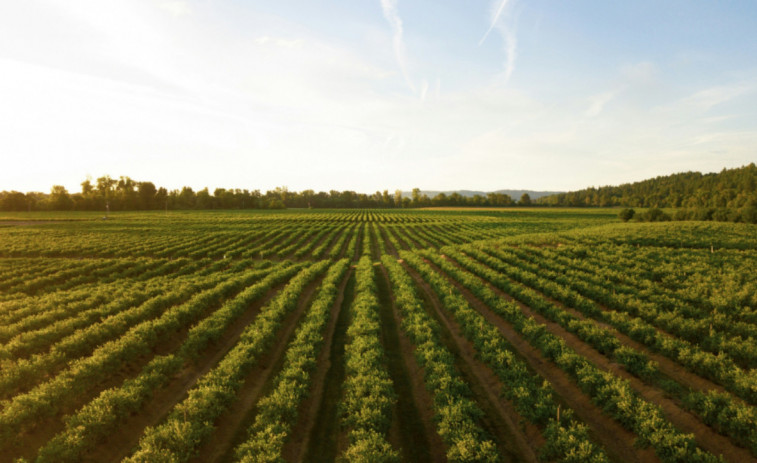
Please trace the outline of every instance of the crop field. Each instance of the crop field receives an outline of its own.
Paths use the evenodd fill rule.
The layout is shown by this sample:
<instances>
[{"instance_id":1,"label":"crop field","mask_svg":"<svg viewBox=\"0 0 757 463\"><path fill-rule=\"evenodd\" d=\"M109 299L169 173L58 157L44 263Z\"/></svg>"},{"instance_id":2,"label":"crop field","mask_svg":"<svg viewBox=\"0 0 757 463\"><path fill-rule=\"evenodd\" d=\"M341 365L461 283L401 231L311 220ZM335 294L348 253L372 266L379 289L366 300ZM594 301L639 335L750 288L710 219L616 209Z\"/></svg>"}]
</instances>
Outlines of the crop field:
<instances>
[{"instance_id":1,"label":"crop field","mask_svg":"<svg viewBox=\"0 0 757 463\"><path fill-rule=\"evenodd\" d=\"M615 209L443 210L324 210L113 213L107 221L92 213L13 213L0 217L0 462L261 462L400 461L757 462L757 225L706 222L620 223Z\"/></svg>"}]
</instances>

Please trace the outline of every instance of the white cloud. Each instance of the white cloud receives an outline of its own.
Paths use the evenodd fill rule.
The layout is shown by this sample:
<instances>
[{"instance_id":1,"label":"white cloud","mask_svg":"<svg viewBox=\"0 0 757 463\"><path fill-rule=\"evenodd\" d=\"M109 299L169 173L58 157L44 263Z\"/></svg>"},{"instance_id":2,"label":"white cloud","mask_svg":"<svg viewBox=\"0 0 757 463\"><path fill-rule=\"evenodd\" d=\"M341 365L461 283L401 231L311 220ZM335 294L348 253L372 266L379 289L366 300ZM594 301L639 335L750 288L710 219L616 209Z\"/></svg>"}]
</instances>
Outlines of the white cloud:
<instances>
[{"instance_id":1,"label":"white cloud","mask_svg":"<svg viewBox=\"0 0 757 463\"><path fill-rule=\"evenodd\" d=\"M501 16L507 5L509 0L501 0L496 8L497 9L492 9L492 11L489 28L488 28L483 36L480 40L478 44L479 46L482 45L490 33L498 23ZM496 5L495 3L491 5Z\"/></svg>"},{"instance_id":2,"label":"white cloud","mask_svg":"<svg viewBox=\"0 0 757 463\"><path fill-rule=\"evenodd\" d=\"M415 93L416 89L409 75L408 68L408 63L403 36L403 24L397 8L398 0L381 0L381 5L384 17L390 25L393 33L393 47L396 60L405 81L409 88Z\"/></svg>"},{"instance_id":3,"label":"white cloud","mask_svg":"<svg viewBox=\"0 0 757 463\"><path fill-rule=\"evenodd\" d=\"M502 38L505 49L505 62L502 80L503 84L507 84L515 69L515 65L517 54L517 44L516 23L512 9L513 2L509 0L501 0L491 4L490 13L490 23L488 28L478 44L480 47L495 27Z\"/></svg>"},{"instance_id":4,"label":"white cloud","mask_svg":"<svg viewBox=\"0 0 757 463\"><path fill-rule=\"evenodd\" d=\"M584 113L585 116L590 117L595 117L599 115L603 110L606 105L616 97L617 92L613 91L605 92L593 96L589 98L589 106Z\"/></svg>"},{"instance_id":5,"label":"white cloud","mask_svg":"<svg viewBox=\"0 0 757 463\"><path fill-rule=\"evenodd\" d=\"M707 111L714 107L732 100L754 90L753 85L736 84L732 85L722 85L708 88L697 92L685 98L680 102L685 105L689 105L703 111Z\"/></svg>"}]
</instances>

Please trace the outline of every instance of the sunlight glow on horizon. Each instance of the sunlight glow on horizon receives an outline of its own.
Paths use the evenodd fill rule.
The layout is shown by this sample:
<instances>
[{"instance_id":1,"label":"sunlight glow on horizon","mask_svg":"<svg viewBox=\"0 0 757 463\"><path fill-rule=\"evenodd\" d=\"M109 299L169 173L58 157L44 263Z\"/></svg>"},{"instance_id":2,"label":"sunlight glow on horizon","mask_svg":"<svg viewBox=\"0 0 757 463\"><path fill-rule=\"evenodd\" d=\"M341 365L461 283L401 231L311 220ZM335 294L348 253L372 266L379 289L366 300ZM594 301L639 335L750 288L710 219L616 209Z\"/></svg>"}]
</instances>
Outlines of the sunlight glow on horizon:
<instances>
[{"instance_id":1,"label":"sunlight glow on horizon","mask_svg":"<svg viewBox=\"0 0 757 463\"><path fill-rule=\"evenodd\" d=\"M404 0L368 0L324 7L308 2L241 2L186 0L32 0L0 4L0 190L47 191L56 183L75 193L86 177L124 176L166 187L270 189L283 185L294 191L352 190L365 193L399 189L494 191L499 189L566 190L630 182L683 171L715 172L757 161L757 32L749 25L757 15L757 5L746 1L719 5L694 1L686 11L648 0L628 5L511 0L480 1L456 5Z\"/></svg>"}]
</instances>

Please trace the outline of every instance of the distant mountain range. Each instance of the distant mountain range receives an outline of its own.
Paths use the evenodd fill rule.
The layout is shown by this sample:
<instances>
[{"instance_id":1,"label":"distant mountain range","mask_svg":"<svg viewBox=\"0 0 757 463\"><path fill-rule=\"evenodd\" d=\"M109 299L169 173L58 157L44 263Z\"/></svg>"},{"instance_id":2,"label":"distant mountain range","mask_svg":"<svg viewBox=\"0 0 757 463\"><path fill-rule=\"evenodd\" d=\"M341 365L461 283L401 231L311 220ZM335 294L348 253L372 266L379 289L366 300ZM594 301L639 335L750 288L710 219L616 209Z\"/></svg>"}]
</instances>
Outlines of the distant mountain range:
<instances>
[{"instance_id":1,"label":"distant mountain range","mask_svg":"<svg viewBox=\"0 0 757 463\"><path fill-rule=\"evenodd\" d=\"M477 195L485 197L489 193L506 194L516 201L520 199L524 193L527 193L532 200L551 195L565 193L558 191L544 191L522 190L498 190L491 192L482 191L464 190L437 191L431 190L421 190L421 195L425 195L432 199L440 193L444 193L446 196L450 196L452 193L456 193L464 197L473 197ZM411 197L412 192L408 191L402 191L402 197Z\"/></svg>"}]
</instances>

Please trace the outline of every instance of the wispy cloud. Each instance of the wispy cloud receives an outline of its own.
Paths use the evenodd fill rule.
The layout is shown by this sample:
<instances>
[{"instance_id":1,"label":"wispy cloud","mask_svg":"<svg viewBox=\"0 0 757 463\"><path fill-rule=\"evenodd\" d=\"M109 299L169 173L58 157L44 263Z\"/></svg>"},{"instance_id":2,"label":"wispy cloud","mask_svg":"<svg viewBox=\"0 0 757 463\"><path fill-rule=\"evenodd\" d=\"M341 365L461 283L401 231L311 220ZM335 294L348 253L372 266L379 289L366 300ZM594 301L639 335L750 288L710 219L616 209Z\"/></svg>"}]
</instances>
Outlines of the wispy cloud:
<instances>
[{"instance_id":1,"label":"wispy cloud","mask_svg":"<svg viewBox=\"0 0 757 463\"><path fill-rule=\"evenodd\" d=\"M497 29L503 39L506 56L503 82L507 84L515 68L515 64L517 53L517 37L515 31L515 22L511 13L513 1L508 0L502 0L492 3L490 25L478 44L479 46L483 44L493 29Z\"/></svg>"},{"instance_id":2,"label":"wispy cloud","mask_svg":"<svg viewBox=\"0 0 757 463\"><path fill-rule=\"evenodd\" d=\"M286 39L268 36L261 36L263 37L256 38L254 42L259 45L269 45L269 44L285 48L300 48L303 43L303 39Z\"/></svg>"},{"instance_id":3,"label":"wispy cloud","mask_svg":"<svg viewBox=\"0 0 757 463\"><path fill-rule=\"evenodd\" d=\"M585 117L595 117L599 115L607 104L608 103L615 98L618 92L616 91L610 91L599 94L593 96L589 98L590 105L584 113Z\"/></svg>"},{"instance_id":4,"label":"wispy cloud","mask_svg":"<svg viewBox=\"0 0 757 463\"><path fill-rule=\"evenodd\" d=\"M381 0L381 5L384 16L391 26L393 33L393 45L395 56L404 79L409 88L415 93L416 88L409 76L407 60L403 37L403 24L398 12L397 5L397 0Z\"/></svg>"},{"instance_id":5,"label":"wispy cloud","mask_svg":"<svg viewBox=\"0 0 757 463\"><path fill-rule=\"evenodd\" d=\"M683 99L681 103L706 111L714 107L740 96L753 90L752 86L740 84L733 85L724 85L712 87L698 92Z\"/></svg>"},{"instance_id":6,"label":"wispy cloud","mask_svg":"<svg viewBox=\"0 0 757 463\"><path fill-rule=\"evenodd\" d=\"M498 23L499 20L509 1L510 0L502 0L496 10L494 10L491 18L490 25L486 32L477 45L482 45L490 33Z\"/></svg>"}]
</instances>

